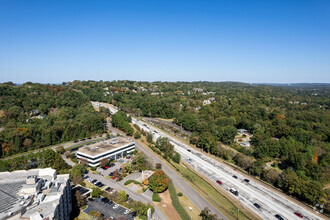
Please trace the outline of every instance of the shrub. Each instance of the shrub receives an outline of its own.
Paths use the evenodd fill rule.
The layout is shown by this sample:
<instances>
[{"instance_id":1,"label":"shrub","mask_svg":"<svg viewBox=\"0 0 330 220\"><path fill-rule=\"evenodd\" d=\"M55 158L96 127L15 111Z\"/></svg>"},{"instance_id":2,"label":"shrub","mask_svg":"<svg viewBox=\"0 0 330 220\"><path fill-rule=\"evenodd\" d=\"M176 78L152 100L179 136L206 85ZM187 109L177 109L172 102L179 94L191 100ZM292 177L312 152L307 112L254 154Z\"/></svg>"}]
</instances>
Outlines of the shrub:
<instances>
[{"instance_id":1,"label":"shrub","mask_svg":"<svg viewBox=\"0 0 330 220\"><path fill-rule=\"evenodd\" d=\"M182 192L180 192L179 191L178 196L182 197L180 196L183 196Z\"/></svg>"},{"instance_id":2,"label":"shrub","mask_svg":"<svg viewBox=\"0 0 330 220\"><path fill-rule=\"evenodd\" d=\"M156 202L160 202L161 200L161 199L156 191L155 193L154 191L152 198L153 201Z\"/></svg>"},{"instance_id":3,"label":"shrub","mask_svg":"<svg viewBox=\"0 0 330 220\"><path fill-rule=\"evenodd\" d=\"M190 217L186 211L180 203L174 186L171 180L170 179L170 183L168 188L170 193L170 195L172 202L173 207L175 208L182 219L190 219Z\"/></svg>"},{"instance_id":4,"label":"shrub","mask_svg":"<svg viewBox=\"0 0 330 220\"><path fill-rule=\"evenodd\" d=\"M143 185L139 182L135 180L128 180L123 184L126 185L130 185L128 184L133 183L141 186Z\"/></svg>"},{"instance_id":5,"label":"shrub","mask_svg":"<svg viewBox=\"0 0 330 220\"><path fill-rule=\"evenodd\" d=\"M89 168L93 171L97 171L95 170L98 168L94 167Z\"/></svg>"}]
</instances>

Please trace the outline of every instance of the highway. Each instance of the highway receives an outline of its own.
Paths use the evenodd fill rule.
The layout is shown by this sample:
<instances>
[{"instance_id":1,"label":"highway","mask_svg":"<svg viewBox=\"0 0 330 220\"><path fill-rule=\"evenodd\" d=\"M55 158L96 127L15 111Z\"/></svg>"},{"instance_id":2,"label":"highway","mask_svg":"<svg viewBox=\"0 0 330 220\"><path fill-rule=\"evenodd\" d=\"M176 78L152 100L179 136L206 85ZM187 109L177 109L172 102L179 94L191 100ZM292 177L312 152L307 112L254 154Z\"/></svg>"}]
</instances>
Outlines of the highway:
<instances>
[{"instance_id":1,"label":"highway","mask_svg":"<svg viewBox=\"0 0 330 220\"><path fill-rule=\"evenodd\" d=\"M230 188L234 188L239 192L239 196L231 195L240 201L244 206L248 207L263 219L276 219L274 214L278 214L287 219L301 219L293 213L298 212L304 216L304 219L314 220L323 219L302 205L296 204L288 199L278 191L271 189L256 181L251 179L249 183L244 181L245 177L239 174L231 167L225 164L219 162L195 150L189 146L168 135L157 128L146 124L142 121L132 118L132 123L137 124L141 128L148 132L152 132L154 140L156 140L160 137L167 137L174 146L175 150L181 155L182 159L188 162L197 170L204 174L208 178L213 181L219 180L222 181L224 189L229 191ZM252 204L257 203L261 206L261 208L257 208ZM116 109L110 107L110 112L115 113ZM233 178L234 174L238 177L237 179Z\"/></svg>"},{"instance_id":2,"label":"highway","mask_svg":"<svg viewBox=\"0 0 330 220\"><path fill-rule=\"evenodd\" d=\"M252 180L248 183L244 181L245 177L239 174L231 167L217 161L195 150L189 146L177 140L158 129L149 125L145 125L145 123L136 119L132 118L132 121L148 132L152 132L155 140L160 137L167 137L174 146L175 150L180 154L182 158L188 162L197 170L204 174L205 176L214 181L219 180L223 182L224 189L229 191L230 188L234 188L239 192L239 196L231 195L237 198L242 204L248 207L263 219L276 219L274 214L278 214L287 219L301 219L293 213L297 211L304 216L304 219L323 219L303 207L302 207L281 196L278 192L269 189L263 185L256 181ZM261 207L260 209L255 207L253 203L258 203ZM232 178L235 174L239 179Z\"/></svg>"}]
</instances>

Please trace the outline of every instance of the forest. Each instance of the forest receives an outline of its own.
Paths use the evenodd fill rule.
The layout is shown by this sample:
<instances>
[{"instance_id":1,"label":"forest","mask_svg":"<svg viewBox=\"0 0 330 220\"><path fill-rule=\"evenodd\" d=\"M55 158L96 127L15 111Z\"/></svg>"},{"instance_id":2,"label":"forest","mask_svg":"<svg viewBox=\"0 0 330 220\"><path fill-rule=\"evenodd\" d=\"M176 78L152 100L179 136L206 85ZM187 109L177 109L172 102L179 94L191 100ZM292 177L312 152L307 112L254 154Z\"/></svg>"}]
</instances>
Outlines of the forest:
<instances>
[{"instance_id":1,"label":"forest","mask_svg":"<svg viewBox=\"0 0 330 220\"><path fill-rule=\"evenodd\" d=\"M1 84L0 91L0 133L1 155L4 156L61 142L85 137L103 131L104 115L93 110L88 101L101 101L113 104L122 111L137 117L151 117L169 119L193 134L189 138L190 143L229 162L237 165L248 172L306 203L313 206L317 203L325 204L325 212L330 212L328 200L329 196L330 132L330 122L329 99L330 88L328 84L306 86L297 84L289 86L258 85L234 82L141 82L125 80L121 81L81 81L65 82L60 85L46 85L26 83L20 86L9 83ZM122 112L113 118L115 127L123 126L132 136L132 128L127 126L130 121ZM248 146L241 146L239 139L247 139L246 134L239 136L238 129L245 129L250 137ZM44 119L35 119L40 115L45 115Z\"/></svg>"},{"instance_id":2,"label":"forest","mask_svg":"<svg viewBox=\"0 0 330 220\"><path fill-rule=\"evenodd\" d=\"M91 137L93 135L104 132L105 115L95 111L89 101L89 97L79 91L59 85L48 85L28 83L18 86L11 83L2 83L0 87L0 157L5 157L11 155L52 145L68 141Z\"/></svg>"},{"instance_id":3,"label":"forest","mask_svg":"<svg viewBox=\"0 0 330 220\"><path fill-rule=\"evenodd\" d=\"M191 132L190 143L229 162L236 164L248 172L281 189L285 192L312 206L318 203L326 204L325 211L329 213L328 196L330 153L329 137L330 133L329 124L330 117L329 104L330 85L314 85L290 86L254 85L244 83L228 82L165 82L107 81L75 81L64 84L82 92L95 101L102 101L114 104L121 110L134 116L143 117L153 117L171 119L178 125ZM250 147L244 147L237 143L238 129L245 129L251 134Z\"/></svg>"}]
</instances>

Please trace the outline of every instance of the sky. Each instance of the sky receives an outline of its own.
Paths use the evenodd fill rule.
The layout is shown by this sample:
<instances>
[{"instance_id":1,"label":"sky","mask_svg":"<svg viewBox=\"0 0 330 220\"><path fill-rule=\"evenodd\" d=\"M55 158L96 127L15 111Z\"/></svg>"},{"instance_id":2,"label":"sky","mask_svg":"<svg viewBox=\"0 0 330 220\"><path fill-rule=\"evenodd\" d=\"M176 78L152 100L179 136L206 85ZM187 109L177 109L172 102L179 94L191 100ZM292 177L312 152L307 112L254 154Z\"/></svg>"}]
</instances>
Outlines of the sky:
<instances>
[{"instance_id":1,"label":"sky","mask_svg":"<svg viewBox=\"0 0 330 220\"><path fill-rule=\"evenodd\" d=\"M258 1L234 0L100 0L55 1L42 0L0 0L0 82L11 81L17 83L27 82L58 83L76 80L101 80L105 81L120 80L155 81L235 81L251 83L330 83L330 0L262 0Z\"/></svg>"}]
</instances>

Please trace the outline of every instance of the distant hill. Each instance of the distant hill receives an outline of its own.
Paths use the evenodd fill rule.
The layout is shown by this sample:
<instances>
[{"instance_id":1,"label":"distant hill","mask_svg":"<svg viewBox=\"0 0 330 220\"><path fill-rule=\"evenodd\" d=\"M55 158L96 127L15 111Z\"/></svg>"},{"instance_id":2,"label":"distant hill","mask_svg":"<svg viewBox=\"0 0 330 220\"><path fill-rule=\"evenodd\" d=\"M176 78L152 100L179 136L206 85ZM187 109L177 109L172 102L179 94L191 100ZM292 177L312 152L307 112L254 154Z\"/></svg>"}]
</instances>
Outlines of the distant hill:
<instances>
[{"instance_id":1,"label":"distant hill","mask_svg":"<svg viewBox=\"0 0 330 220\"><path fill-rule=\"evenodd\" d=\"M267 85L283 87L291 87L308 88L318 88L322 87L322 88L326 87L330 87L330 83L251 83L254 85Z\"/></svg>"}]
</instances>

